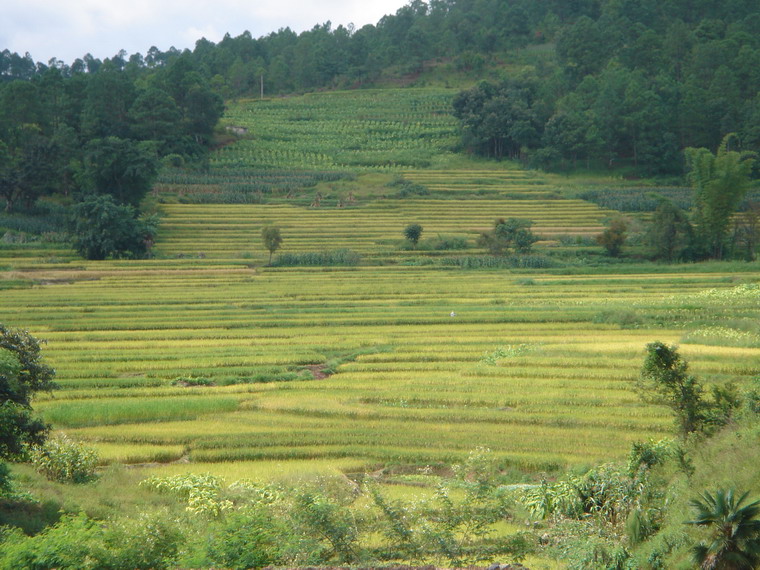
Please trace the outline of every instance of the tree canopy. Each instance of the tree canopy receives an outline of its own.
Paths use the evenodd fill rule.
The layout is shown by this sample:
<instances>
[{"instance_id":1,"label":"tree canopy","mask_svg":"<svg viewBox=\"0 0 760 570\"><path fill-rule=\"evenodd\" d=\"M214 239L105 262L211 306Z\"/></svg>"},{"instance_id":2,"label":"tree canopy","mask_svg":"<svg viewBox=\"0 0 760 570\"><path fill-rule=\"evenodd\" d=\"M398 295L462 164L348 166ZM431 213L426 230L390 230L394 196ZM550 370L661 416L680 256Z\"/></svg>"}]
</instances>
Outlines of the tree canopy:
<instances>
[{"instance_id":1,"label":"tree canopy","mask_svg":"<svg viewBox=\"0 0 760 570\"><path fill-rule=\"evenodd\" d=\"M137 210L132 206L120 204L109 194L103 195L92 195L76 205L72 211L71 226L74 237L74 247L84 258L92 260L102 260L108 258L136 258L144 256L150 249L158 220L154 217L139 219Z\"/></svg>"},{"instance_id":2,"label":"tree canopy","mask_svg":"<svg viewBox=\"0 0 760 570\"><path fill-rule=\"evenodd\" d=\"M283 241L279 227L273 226L264 226L261 231L261 237L263 245L269 252L269 266L271 263L273 253L279 249Z\"/></svg>"},{"instance_id":3,"label":"tree canopy","mask_svg":"<svg viewBox=\"0 0 760 570\"><path fill-rule=\"evenodd\" d=\"M522 254L528 253L538 238L530 229L532 222L528 220L513 218L506 219L497 219L494 223L493 229L487 232L482 232L478 239L478 244L488 249L491 254L496 255L504 255L510 251L515 253Z\"/></svg>"}]
</instances>

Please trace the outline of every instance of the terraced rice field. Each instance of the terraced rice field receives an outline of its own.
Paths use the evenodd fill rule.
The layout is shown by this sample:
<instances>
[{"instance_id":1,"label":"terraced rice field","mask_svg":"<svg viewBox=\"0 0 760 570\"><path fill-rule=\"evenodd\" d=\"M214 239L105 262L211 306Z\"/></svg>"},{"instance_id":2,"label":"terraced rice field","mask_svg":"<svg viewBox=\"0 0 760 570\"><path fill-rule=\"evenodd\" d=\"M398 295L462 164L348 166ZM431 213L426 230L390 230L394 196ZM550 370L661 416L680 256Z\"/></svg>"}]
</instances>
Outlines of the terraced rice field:
<instances>
[{"instance_id":1,"label":"terraced rice field","mask_svg":"<svg viewBox=\"0 0 760 570\"><path fill-rule=\"evenodd\" d=\"M363 169L430 166L435 161L443 161L457 143L457 124L451 113L451 101L457 91L452 89L405 89L401 90L371 90L309 94L302 97L259 101L247 100L231 106L225 114L226 124L247 128L251 137L221 151L214 160L215 166L228 167L255 165L267 168L303 168L329 170L347 169L353 172Z\"/></svg>"},{"instance_id":2,"label":"terraced rice field","mask_svg":"<svg viewBox=\"0 0 760 570\"><path fill-rule=\"evenodd\" d=\"M477 235L503 216L532 220L539 253L552 253L560 236L592 237L615 212L582 200L568 199L540 175L497 164L458 170L447 165L457 132L447 106L453 93L447 89L317 94L285 100L241 103L230 108L226 123L249 128L249 136L215 155L210 173L165 173L156 191L168 202L211 201L215 204L167 203L153 260L84 262L60 246L21 245L0 247L0 323L27 329L47 342L43 352L57 371L60 391L39 395L34 404L56 428L96 446L105 462L157 462L163 472L208 471L234 479L280 476L307 470L363 471L389 464L423 465L463 461L476 446L489 446L503 465L533 471L623 458L633 442L671 434L672 421L665 408L641 403L632 389L648 341L679 342L695 373L707 382L745 381L760 374L760 267L748 264L742 274L724 275L720 266L657 268L658 274L570 274L580 267L533 270L460 270L430 258L484 253L475 246ZM307 253L347 248L363 256L357 267L263 268L269 254L261 247L260 228L272 224L282 229L282 253ZM405 225L421 223L424 237L465 237L469 250L407 252L398 248ZM355 185L358 200L338 209L337 198L309 208L316 191L338 195ZM425 190L412 196L395 196L397 176Z\"/></svg>"},{"instance_id":3,"label":"terraced rice field","mask_svg":"<svg viewBox=\"0 0 760 570\"><path fill-rule=\"evenodd\" d=\"M243 255L254 257L259 262L266 261L268 254L262 250L259 237L262 226L273 224L279 226L284 239L281 253L324 251L329 244L329 249L349 248L367 257L384 259L417 256L416 252L400 252L397 247L403 236L403 229L409 222L423 225L425 236L456 235L467 238L473 248L480 232L490 229L496 217L517 217L533 221L533 231L547 239L559 235L592 235L601 231L603 219L614 213L580 200L526 200L428 200L378 201L356 208L307 208L285 205L197 205L169 204L162 206L166 215L161 227L161 238L156 249L157 255L170 256L176 252L191 256L201 253L209 258L238 259ZM453 252L440 252L449 256Z\"/></svg>"},{"instance_id":4,"label":"terraced rice field","mask_svg":"<svg viewBox=\"0 0 760 570\"><path fill-rule=\"evenodd\" d=\"M136 269L115 262L110 271L80 271L73 282L4 291L0 322L25 327L48 342L44 352L57 371L62 390L38 398L35 405L56 427L97 445L106 460L135 462L189 459L192 463L169 467L239 473L269 465L318 459L318 468L362 470L390 463L428 464L461 461L475 446L489 446L504 464L532 470L622 458L633 441L667 435L672 423L665 409L641 403L631 389L647 341L676 342L700 321L760 317L760 291L711 274L571 276L390 267L365 267L338 270L266 269L226 266L164 268L158 263ZM750 378L760 370L760 348L685 344L682 350L695 372L713 381ZM642 319L640 328L626 329L599 320L599 315L629 310ZM172 379L206 377L213 386L172 385ZM745 274L741 279L758 281L759 274ZM321 378L324 367L336 372Z\"/></svg>"}]
</instances>

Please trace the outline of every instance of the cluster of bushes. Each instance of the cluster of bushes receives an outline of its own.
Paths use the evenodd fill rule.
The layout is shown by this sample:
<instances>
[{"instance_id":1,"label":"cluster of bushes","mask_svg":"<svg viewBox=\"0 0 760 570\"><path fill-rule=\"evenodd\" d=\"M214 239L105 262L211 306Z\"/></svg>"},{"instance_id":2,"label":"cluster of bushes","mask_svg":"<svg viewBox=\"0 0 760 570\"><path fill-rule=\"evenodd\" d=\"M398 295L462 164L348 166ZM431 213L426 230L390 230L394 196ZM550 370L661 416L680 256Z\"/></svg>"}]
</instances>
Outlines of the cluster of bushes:
<instances>
[{"instance_id":1,"label":"cluster of bushes","mask_svg":"<svg viewBox=\"0 0 760 570\"><path fill-rule=\"evenodd\" d=\"M465 237L459 236L438 235L437 237L424 239L416 243L408 239L403 241L399 247L401 250L437 251L460 250L468 249L470 245Z\"/></svg>"},{"instance_id":2,"label":"cluster of bushes","mask_svg":"<svg viewBox=\"0 0 760 570\"><path fill-rule=\"evenodd\" d=\"M609 568L616 569L690 567L689 561L724 560L743 555L749 564L735 568L753 568L760 559L751 547L759 537L760 501L752 501L748 494L721 488L695 497L692 481L704 481L706 467L693 459L694 443L667 439L633 444L626 462L603 465L532 485L505 485L499 465L485 448L473 451L464 464L453 467L453 476L441 480L427 498L393 499L371 477L355 483L344 477L321 477L297 482L261 485L244 479L228 485L222 478L204 473L147 478L139 486L165 496L164 506L139 515L97 520L82 514L66 516L33 537L8 527L0 533L0 568L151 568L194 567L257 568L268 566L369 565L427 560L437 564L457 567L497 560L519 562L531 555L561 559L570 569ZM531 520L524 531L496 538L495 524ZM740 529L724 541L712 541L730 526Z\"/></svg>"},{"instance_id":3,"label":"cluster of bushes","mask_svg":"<svg viewBox=\"0 0 760 570\"><path fill-rule=\"evenodd\" d=\"M522 255L500 256L489 255L485 256L466 256L447 258L441 261L445 265L459 267L463 269L543 269L557 266L557 262L547 256L535 255Z\"/></svg>"},{"instance_id":4,"label":"cluster of bushes","mask_svg":"<svg viewBox=\"0 0 760 570\"><path fill-rule=\"evenodd\" d=\"M59 522L35 536L29 537L19 530L6 528L0 535L2 546L0 550L0 568L6 569L25 568L65 568L109 570L117 570L126 568L143 569L160 569L174 567L174 561L182 547L184 537L177 523L166 516L154 515L131 519L121 519L105 524L82 514L64 516Z\"/></svg>"},{"instance_id":5,"label":"cluster of bushes","mask_svg":"<svg viewBox=\"0 0 760 570\"><path fill-rule=\"evenodd\" d=\"M405 198L417 196L429 196L429 190L424 185L413 182L400 176L398 176L386 185L388 187L395 190L394 198Z\"/></svg>"},{"instance_id":6,"label":"cluster of bushes","mask_svg":"<svg viewBox=\"0 0 760 570\"><path fill-rule=\"evenodd\" d=\"M402 502L388 498L372 480L360 486L342 477L320 478L295 484L259 485L243 480L228 485L218 476L193 474L145 479L141 486L174 499L173 506L137 516L97 520L82 514L65 516L57 523L31 537L11 528L0 534L0 568L155 568L188 567L260 568L266 566L302 566L373 563L382 560L418 560L422 557L458 565L473 561L485 561L498 554L518 561L538 547L535 537L513 537L501 543L487 541L493 523L506 518L512 500L495 478L495 464L482 449L456 470L456 478L441 484L431 499ZM371 535L384 537L381 544L363 540ZM184 505L184 515L174 509ZM358 500L367 506L355 509Z\"/></svg>"}]
</instances>

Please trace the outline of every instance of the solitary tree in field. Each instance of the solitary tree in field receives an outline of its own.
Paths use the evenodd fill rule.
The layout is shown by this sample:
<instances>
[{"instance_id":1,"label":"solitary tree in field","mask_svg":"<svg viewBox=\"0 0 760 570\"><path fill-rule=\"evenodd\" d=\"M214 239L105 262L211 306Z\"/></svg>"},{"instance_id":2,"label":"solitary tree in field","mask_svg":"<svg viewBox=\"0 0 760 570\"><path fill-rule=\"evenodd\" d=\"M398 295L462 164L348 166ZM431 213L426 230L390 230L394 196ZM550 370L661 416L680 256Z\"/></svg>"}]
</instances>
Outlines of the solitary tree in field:
<instances>
[{"instance_id":1,"label":"solitary tree in field","mask_svg":"<svg viewBox=\"0 0 760 570\"><path fill-rule=\"evenodd\" d=\"M655 258L671 262L676 260L685 255L692 244L694 238L693 229L685 213L671 201L661 197L659 203L653 215L647 235L647 240L652 247Z\"/></svg>"},{"instance_id":2,"label":"solitary tree in field","mask_svg":"<svg viewBox=\"0 0 760 570\"><path fill-rule=\"evenodd\" d=\"M274 226L265 226L261 232L261 236L263 244L270 254L268 264L271 265L271 262L273 253L279 249L283 240L278 227Z\"/></svg>"},{"instance_id":3,"label":"solitary tree in field","mask_svg":"<svg viewBox=\"0 0 760 570\"><path fill-rule=\"evenodd\" d=\"M696 431L701 427L705 419L706 405L702 397L702 388L694 376L687 373L688 365L682 360L675 347L670 347L660 342L654 342L647 345L646 349L647 353L638 383L639 393L645 401L667 405L674 411L680 434L684 436Z\"/></svg>"},{"instance_id":4,"label":"solitary tree in field","mask_svg":"<svg viewBox=\"0 0 760 570\"><path fill-rule=\"evenodd\" d=\"M418 243L422 233L423 229L421 225L415 223L407 226L404 231L404 236L416 247Z\"/></svg>"},{"instance_id":5,"label":"solitary tree in field","mask_svg":"<svg viewBox=\"0 0 760 570\"><path fill-rule=\"evenodd\" d=\"M743 505L749 493L743 494L737 498L733 490L725 490L719 489L713 494L706 492L701 495L701 500L694 500L690 503L696 511L696 518L687 523L711 528L709 541L700 543L693 548L695 560L701 569L730 570L751 570L760 567L760 499Z\"/></svg>"},{"instance_id":6,"label":"solitary tree in field","mask_svg":"<svg viewBox=\"0 0 760 570\"><path fill-rule=\"evenodd\" d=\"M604 247L608 254L613 257L619 256L626 239L626 232L628 228L626 221L622 218L615 218L610 223L608 227L600 234L596 238L597 243Z\"/></svg>"}]
</instances>

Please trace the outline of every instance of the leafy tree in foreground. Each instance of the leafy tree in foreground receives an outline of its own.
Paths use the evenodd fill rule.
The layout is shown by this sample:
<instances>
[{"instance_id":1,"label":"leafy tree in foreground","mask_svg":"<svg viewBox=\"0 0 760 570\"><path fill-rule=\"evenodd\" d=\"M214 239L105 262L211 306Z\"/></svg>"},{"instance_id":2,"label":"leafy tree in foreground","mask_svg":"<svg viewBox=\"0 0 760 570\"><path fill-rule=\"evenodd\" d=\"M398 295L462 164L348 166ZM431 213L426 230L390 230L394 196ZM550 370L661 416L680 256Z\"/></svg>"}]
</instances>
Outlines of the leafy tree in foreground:
<instances>
[{"instance_id":1,"label":"leafy tree in foreground","mask_svg":"<svg viewBox=\"0 0 760 570\"><path fill-rule=\"evenodd\" d=\"M702 239L704 248L708 256L719 259L723 257L730 220L749 187L754 157L753 153L733 151L729 150L729 143L735 135L729 134L723 140L715 155L705 148L686 148L685 154L688 171L688 179L694 190L695 196L695 221Z\"/></svg>"},{"instance_id":2,"label":"leafy tree in foreground","mask_svg":"<svg viewBox=\"0 0 760 570\"><path fill-rule=\"evenodd\" d=\"M5 365L1 370L16 370L16 381L0 387L0 399L12 401L25 406L29 406L33 393L39 391L49 391L57 387L53 381L55 371L43 362L40 347L39 341L26 331L6 327L0 323L0 359L5 353ZM8 354L16 359L16 363L11 363ZM0 360L0 366L3 366L3 360Z\"/></svg>"},{"instance_id":3,"label":"leafy tree in foreground","mask_svg":"<svg viewBox=\"0 0 760 570\"><path fill-rule=\"evenodd\" d=\"M272 256L275 251L279 249L282 243L283 239L280 233L280 228L273 226L267 226L263 228L262 227L261 236L263 244L270 254L269 259L269 265L271 265Z\"/></svg>"},{"instance_id":4,"label":"leafy tree in foreground","mask_svg":"<svg viewBox=\"0 0 760 570\"><path fill-rule=\"evenodd\" d=\"M701 496L701 500L694 500L690 502L696 511L696 518L687 523L711 528L711 534L708 542L701 542L693 548L695 560L701 569L728 570L751 570L760 566L760 504L760 499L747 504L743 504L749 493L745 493L737 498L734 491L718 489L714 494L705 491Z\"/></svg>"},{"instance_id":5,"label":"leafy tree in foreground","mask_svg":"<svg viewBox=\"0 0 760 570\"><path fill-rule=\"evenodd\" d=\"M0 457L12 459L24 457L27 445L39 445L44 442L50 430L50 426L32 412L30 408L9 401L0 402Z\"/></svg>"},{"instance_id":6,"label":"leafy tree in foreground","mask_svg":"<svg viewBox=\"0 0 760 570\"><path fill-rule=\"evenodd\" d=\"M23 454L25 444L39 444L43 442L49 430L49 426L33 414L31 408L31 398L36 391L53 389L55 385L53 381L54 371L42 361L39 342L27 332L0 325L0 457L15 457Z\"/></svg>"},{"instance_id":7,"label":"leafy tree in foreground","mask_svg":"<svg viewBox=\"0 0 760 570\"><path fill-rule=\"evenodd\" d=\"M92 260L102 260L109 257L118 258L137 258L147 254L157 225L157 218L138 219L136 210L132 206L117 204L111 195L101 195L88 198L73 208L72 231L74 235L74 247L84 258Z\"/></svg>"},{"instance_id":8,"label":"leafy tree in foreground","mask_svg":"<svg viewBox=\"0 0 760 570\"><path fill-rule=\"evenodd\" d=\"M679 433L685 436L700 429L705 420L706 404L702 397L703 389L695 378L687 373L688 364L682 360L675 347L669 347L661 342L653 342L646 346L646 356L638 383L640 394L645 401L667 405L672 409L675 415Z\"/></svg>"},{"instance_id":9,"label":"leafy tree in foreground","mask_svg":"<svg viewBox=\"0 0 760 570\"><path fill-rule=\"evenodd\" d=\"M423 229L421 225L415 223L407 226L404 230L404 236L416 247L420 239Z\"/></svg>"}]
</instances>

